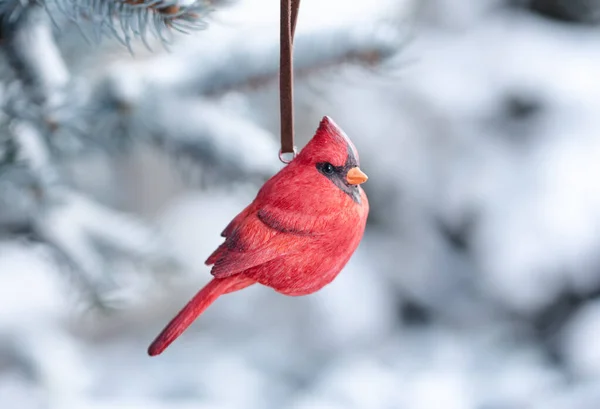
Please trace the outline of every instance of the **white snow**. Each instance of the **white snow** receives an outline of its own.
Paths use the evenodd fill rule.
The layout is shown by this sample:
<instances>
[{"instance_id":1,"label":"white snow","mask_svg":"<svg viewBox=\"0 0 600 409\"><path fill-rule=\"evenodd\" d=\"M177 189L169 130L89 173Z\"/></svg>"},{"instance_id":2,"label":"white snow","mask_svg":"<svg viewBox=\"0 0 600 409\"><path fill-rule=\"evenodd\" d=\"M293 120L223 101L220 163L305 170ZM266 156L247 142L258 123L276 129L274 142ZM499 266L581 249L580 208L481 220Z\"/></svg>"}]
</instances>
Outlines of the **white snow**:
<instances>
[{"instance_id":1,"label":"white snow","mask_svg":"<svg viewBox=\"0 0 600 409\"><path fill-rule=\"evenodd\" d=\"M214 14L211 28L173 45L172 52L131 62L130 58L107 56L105 65L90 70L107 78L108 94L133 107L131 123L154 131L169 148L199 149L198 157L210 163L206 173L239 182L211 188L179 187L164 167L140 164L135 174L174 194L166 203L142 203L138 207L160 209L151 216L154 229L87 196L66 189L54 191L53 200L34 209L36 233L70 255L95 279L114 277L126 292L135 292L136 300L107 315L78 313L78 292L43 246L4 237L0 245L0 408L72 409L280 409L480 409L484 408L595 409L600 405L600 304L596 296L600 279L597 251L600 246L600 86L600 39L597 28L559 23L523 12L507 12L498 0L458 0L351 2L303 2L299 20L299 64L318 60L364 43L386 50L394 36L384 30L370 36L381 21L419 21L403 31L413 35L393 61L375 72L336 70L320 78L298 81L297 106L299 141L305 141L323 115L331 115L354 141L369 179L365 187L371 202L371 222L361 246L337 279L319 293L304 297L286 297L259 285L222 297L160 357L148 358L145 348L172 315L211 277L203 261L221 241L220 231L256 195L257 185L248 175L270 175L282 166L277 159L275 87L267 87L260 96L248 89L215 96L214 89L257 72L276 77L277 3L248 0ZM531 317L553 304L563 292L583 297L563 326L534 337ZM186 274L130 275L104 247L131 254L144 264L172 253ZM440 232L440 225L457 228L473 217L466 251L453 247ZM25 143L34 162L47 166L51 157L25 129ZM409 300L423 308L423 324L401 321L401 306ZM124 199L137 193L125 191L127 174L115 178L113 189ZM50 59L50 73L59 85L60 68Z\"/></svg>"}]
</instances>

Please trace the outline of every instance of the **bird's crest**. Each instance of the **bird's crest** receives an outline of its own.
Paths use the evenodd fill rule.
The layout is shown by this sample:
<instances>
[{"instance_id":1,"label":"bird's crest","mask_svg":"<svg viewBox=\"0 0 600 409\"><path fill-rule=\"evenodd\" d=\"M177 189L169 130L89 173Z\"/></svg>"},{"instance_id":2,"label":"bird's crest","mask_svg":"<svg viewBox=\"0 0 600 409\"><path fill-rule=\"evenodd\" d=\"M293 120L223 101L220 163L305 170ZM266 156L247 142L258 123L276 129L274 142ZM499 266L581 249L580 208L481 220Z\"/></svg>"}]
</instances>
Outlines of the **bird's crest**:
<instances>
[{"instance_id":1,"label":"bird's crest","mask_svg":"<svg viewBox=\"0 0 600 409\"><path fill-rule=\"evenodd\" d=\"M314 136L304 148L301 152L298 158L300 162L307 163L322 161L330 162L338 166L344 165L347 160L355 166L359 166L358 153L356 148L352 142L342 129L330 118L325 115L321 121L317 130Z\"/></svg>"},{"instance_id":2,"label":"bird's crest","mask_svg":"<svg viewBox=\"0 0 600 409\"><path fill-rule=\"evenodd\" d=\"M359 157L358 152L354 144L342 129L328 116L324 116L321 121L318 128L315 136L322 134L326 134L331 137L346 145L350 155L354 156L356 163L359 163Z\"/></svg>"}]
</instances>

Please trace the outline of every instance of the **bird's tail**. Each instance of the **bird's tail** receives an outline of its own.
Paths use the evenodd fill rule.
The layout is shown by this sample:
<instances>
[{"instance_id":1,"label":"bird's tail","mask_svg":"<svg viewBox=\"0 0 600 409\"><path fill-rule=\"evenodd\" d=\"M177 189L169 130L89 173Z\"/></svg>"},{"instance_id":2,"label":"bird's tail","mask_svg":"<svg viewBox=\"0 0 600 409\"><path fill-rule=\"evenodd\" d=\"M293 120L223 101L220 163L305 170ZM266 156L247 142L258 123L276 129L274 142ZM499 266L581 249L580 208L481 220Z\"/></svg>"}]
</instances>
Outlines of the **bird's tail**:
<instances>
[{"instance_id":1,"label":"bird's tail","mask_svg":"<svg viewBox=\"0 0 600 409\"><path fill-rule=\"evenodd\" d=\"M203 312L221 295L242 289L254 283L254 281L240 275L234 275L229 277L220 279L214 278L194 296L180 312L176 315L156 338L148 348L148 355L155 356L161 353L190 326L195 319Z\"/></svg>"}]
</instances>

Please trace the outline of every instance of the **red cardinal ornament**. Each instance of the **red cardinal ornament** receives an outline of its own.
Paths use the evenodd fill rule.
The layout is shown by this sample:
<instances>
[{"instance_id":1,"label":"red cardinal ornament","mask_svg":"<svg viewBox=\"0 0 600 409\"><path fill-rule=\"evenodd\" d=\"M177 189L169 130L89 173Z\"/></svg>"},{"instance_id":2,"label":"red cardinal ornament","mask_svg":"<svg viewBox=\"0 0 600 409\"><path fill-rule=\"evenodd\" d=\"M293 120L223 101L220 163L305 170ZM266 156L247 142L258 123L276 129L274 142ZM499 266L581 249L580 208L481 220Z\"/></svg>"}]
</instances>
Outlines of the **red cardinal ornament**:
<instances>
[{"instance_id":1,"label":"red cardinal ornament","mask_svg":"<svg viewBox=\"0 0 600 409\"><path fill-rule=\"evenodd\" d=\"M330 118L324 117L315 135L298 155L286 166L265 183L252 203L233 219L221 234L226 239L205 262L212 267L211 274L215 277L201 289L165 328L150 346L147 353L152 356L160 354L213 302L221 295L237 291L257 283L273 288L277 292L291 296L299 296L313 293L330 283L347 263L363 236L369 209L367 196L359 185L367 180L367 176L359 169L359 156L352 142Z\"/></svg>"}]
</instances>

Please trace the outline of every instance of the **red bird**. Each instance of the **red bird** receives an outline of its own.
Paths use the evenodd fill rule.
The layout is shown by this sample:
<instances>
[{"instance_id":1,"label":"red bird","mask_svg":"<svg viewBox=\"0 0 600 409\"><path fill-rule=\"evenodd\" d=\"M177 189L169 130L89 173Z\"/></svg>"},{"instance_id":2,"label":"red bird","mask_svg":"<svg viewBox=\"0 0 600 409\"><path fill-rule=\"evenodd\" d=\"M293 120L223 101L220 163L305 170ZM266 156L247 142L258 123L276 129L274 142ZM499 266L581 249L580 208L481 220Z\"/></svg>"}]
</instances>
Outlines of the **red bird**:
<instances>
[{"instance_id":1,"label":"red bird","mask_svg":"<svg viewBox=\"0 0 600 409\"><path fill-rule=\"evenodd\" d=\"M277 292L291 296L299 296L313 293L330 283L347 263L363 236L369 209L367 196L359 185L367 180L367 176L359 169L359 157L354 145L341 129L328 117L324 117L315 135L297 157L265 183L252 203L233 219L220 235L226 239L205 262L213 266L210 273L215 277L194 296L157 337L148 349L148 355L155 356L162 352L212 303L221 295L237 291L257 283L273 288Z\"/></svg>"}]
</instances>

